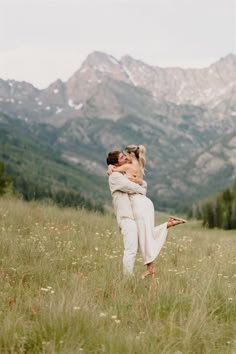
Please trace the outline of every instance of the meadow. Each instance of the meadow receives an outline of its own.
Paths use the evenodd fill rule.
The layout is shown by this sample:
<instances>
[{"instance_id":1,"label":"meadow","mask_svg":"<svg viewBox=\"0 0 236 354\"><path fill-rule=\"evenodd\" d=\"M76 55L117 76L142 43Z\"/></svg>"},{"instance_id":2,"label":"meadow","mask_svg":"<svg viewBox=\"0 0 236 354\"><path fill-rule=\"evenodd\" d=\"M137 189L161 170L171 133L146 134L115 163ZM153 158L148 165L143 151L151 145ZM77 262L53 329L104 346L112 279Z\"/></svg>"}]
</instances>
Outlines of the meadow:
<instances>
[{"instance_id":1,"label":"meadow","mask_svg":"<svg viewBox=\"0 0 236 354\"><path fill-rule=\"evenodd\" d=\"M123 244L114 216L110 213L103 215L85 210L65 209L33 202L29 203L7 198L0 198L0 353L56 353L71 354L77 353L156 354L216 353L223 354L236 353L236 232L203 228L200 222L190 221L185 225L178 226L169 230L168 239L156 262L157 270L155 279L141 279L141 275L145 269L141 257L137 257L135 268L135 277L129 279L122 277L122 262ZM157 223L163 222L167 216L157 214Z\"/></svg>"}]
</instances>

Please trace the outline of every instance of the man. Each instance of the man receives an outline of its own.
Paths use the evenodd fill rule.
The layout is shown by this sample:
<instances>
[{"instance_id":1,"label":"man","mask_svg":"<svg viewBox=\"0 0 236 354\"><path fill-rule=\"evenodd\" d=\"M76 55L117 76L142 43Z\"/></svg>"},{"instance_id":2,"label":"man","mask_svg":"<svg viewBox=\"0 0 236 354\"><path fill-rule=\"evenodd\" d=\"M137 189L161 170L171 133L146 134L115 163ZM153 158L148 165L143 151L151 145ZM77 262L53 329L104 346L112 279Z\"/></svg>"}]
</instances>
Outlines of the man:
<instances>
[{"instance_id":1,"label":"man","mask_svg":"<svg viewBox=\"0 0 236 354\"><path fill-rule=\"evenodd\" d=\"M133 176L132 181L127 178L127 176L119 172L114 171L109 177L109 186L112 194L114 211L117 219L118 224L121 230L123 237L124 246L123 265L123 270L124 274L129 275L133 275L133 270L136 256L138 249L138 234L136 222L134 218L132 209L129 197L129 194L134 194L138 193L141 194L146 195L147 185L145 181L141 182L138 178L134 177ZM113 151L108 153L107 160L107 164L110 165L120 166L126 163L126 157L119 151ZM136 184L138 183L142 183L142 185Z\"/></svg>"}]
</instances>

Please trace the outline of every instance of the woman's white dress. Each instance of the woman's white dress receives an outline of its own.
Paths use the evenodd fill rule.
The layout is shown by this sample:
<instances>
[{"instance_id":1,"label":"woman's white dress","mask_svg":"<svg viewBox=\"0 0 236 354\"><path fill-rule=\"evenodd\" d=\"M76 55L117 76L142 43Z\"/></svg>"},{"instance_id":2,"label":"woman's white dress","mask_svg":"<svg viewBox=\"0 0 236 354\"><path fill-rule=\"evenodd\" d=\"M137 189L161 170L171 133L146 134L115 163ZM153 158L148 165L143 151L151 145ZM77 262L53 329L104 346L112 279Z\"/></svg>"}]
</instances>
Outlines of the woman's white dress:
<instances>
[{"instance_id":1,"label":"woman's white dress","mask_svg":"<svg viewBox=\"0 0 236 354\"><path fill-rule=\"evenodd\" d=\"M154 208L153 204L151 200L145 196L140 194L134 194L130 195L130 199L132 207L135 220L137 224L138 231L139 245L140 250L145 264L152 262L159 254L166 240L168 231L167 226L167 222L155 227L155 219Z\"/></svg>"}]
</instances>

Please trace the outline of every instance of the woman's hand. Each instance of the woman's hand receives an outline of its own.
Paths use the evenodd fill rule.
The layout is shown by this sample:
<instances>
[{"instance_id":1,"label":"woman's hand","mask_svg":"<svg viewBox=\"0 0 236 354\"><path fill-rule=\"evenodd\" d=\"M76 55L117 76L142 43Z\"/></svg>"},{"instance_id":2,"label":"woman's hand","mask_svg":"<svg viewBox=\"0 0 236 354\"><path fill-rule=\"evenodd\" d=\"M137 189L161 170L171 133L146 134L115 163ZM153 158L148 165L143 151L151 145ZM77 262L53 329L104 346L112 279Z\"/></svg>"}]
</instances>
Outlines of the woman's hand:
<instances>
[{"instance_id":1,"label":"woman's hand","mask_svg":"<svg viewBox=\"0 0 236 354\"><path fill-rule=\"evenodd\" d=\"M115 168L115 166L113 165L108 165L107 174L109 176L110 176Z\"/></svg>"}]
</instances>

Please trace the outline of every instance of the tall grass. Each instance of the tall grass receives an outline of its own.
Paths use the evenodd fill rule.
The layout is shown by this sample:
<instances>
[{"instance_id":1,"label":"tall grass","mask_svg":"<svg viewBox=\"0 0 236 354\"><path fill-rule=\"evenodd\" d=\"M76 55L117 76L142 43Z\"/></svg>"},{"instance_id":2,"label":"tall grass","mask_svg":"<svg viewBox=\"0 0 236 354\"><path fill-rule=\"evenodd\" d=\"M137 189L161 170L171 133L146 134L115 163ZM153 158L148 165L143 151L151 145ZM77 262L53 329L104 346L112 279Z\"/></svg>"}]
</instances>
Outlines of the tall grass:
<instances>
[{"instance_id":1,"label":"tall grass","mask_svg":"<svg viewBox=\"0 0 236 354\"><path fill-rule=\"evenodd\" d=\"M196 221L170 229L166 244L157 260L157 275L155 280L141 280L140 275L145 270L140 257L137 258L134 278L128 279L122 277L122 258L123 246L115 218L110 215L101 215L83 210L61 209L36 203L25 203L18 200L0 199L0 322L0 353L123 353L175 353L236 353L236 260L235 256L236 236L234 232L203 229ZM162 215L159 222L165 219Z\"/></svg>"}]
</instances>

